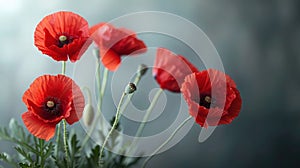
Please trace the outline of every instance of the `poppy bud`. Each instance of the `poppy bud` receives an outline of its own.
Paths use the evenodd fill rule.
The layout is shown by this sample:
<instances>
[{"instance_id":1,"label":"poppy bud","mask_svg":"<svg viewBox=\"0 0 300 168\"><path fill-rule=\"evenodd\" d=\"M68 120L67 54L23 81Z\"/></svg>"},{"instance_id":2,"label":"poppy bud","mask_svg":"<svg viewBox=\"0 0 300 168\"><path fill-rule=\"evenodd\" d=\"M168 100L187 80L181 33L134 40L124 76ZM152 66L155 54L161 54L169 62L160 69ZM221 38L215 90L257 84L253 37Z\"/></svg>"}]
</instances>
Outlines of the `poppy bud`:
<instances>
[{"instance_id":1,"label":"poppy bud","mask_svg":"<svg viewBox=\"0 0 300 168\"><path fill-rule=\"evenodd\" d=\"M131 94L132 93L135 91L136 91L136 85L133 83L129 83L126 87L124 92L127 94Z\"/></svg>"},{"instance_id":2,"label":"poppy bud","mask_svg":"<svg viewBox=\"0 0 300 168\"><path fill-rule=\"evenodd\" d=\"M147 65L143 64L140 64L138 68L138 74L139 76L143 76L147 71L148 69Z\"/></svg>"},{"instance_id":3,"label":"poppy bud","mask_svg":"<svg viewBox=\"0 0 300 168\"><path fill-rule=\"evenodd\" d=\"M92 105L88 103L84 108L83 117L84 124L87 126L90 126L92 124L94 117L94 109Z\"/></svg>"}]
</instances>

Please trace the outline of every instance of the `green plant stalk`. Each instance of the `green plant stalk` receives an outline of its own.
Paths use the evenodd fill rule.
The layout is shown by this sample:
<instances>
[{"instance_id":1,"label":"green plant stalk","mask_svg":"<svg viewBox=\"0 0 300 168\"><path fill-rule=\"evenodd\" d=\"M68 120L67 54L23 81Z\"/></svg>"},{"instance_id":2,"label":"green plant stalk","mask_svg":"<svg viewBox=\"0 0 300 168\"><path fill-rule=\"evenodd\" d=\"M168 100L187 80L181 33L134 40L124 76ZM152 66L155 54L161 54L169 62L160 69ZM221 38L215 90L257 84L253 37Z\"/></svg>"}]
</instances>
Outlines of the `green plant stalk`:
<instances>
[{"instance_id":1,"label":"green plant stalk","mask_svg":"<svg viewBox=\"0 0 300 168\"><path fill-rule=\"evenodd\" d=\"M40 155L41 155L40 152L37 152L41 150L38 149L39 145L37 141L39 139L36 137L33 138L34 141L36 153L35 152L36 158L36 163L39 163Z\"/></svg>"},{"instance_id":2,"label":"green plant stalk","mask_svg":"<svg viewBox=\"0 0 300 168\"><path fill-rule=\"evenodd\" d=\"M100 86L100 76L101 72L100 71L100 66L101 64L98 60L97 64L96 77L97 88L99 92L99 94L97 106L97 112L95 116L95 119L92 124L90 129L89 130L87 134L82 142L82 145L81 150L85 149L84 148L84 147L88 141L96 126L97 122L101 116L102 112L101 110L103 97L105 91L108 75L108 71L105 67L103 74L102 84Z\"/></svg>"},{"instance_id":3,"label":"green plant stalk","mask_svg":"<svg viewBox=\"0 0 300 168\"><path fill-rule=\"evenodd\" d=\"M60 144L59 141L60 135L61 125L59 122L57 125L57 129L56 142L56 146L55 157L57 158L60 156L58 156Z\"/></svg>"},{"instance_id":4,"label":"green plant stalk","mask_svg":"<svg viewBox=\"0 0 300 168\"><path fill-rule=\"evenodd\" d=\"M69 159L68 151L67 136L66 124L66 120L64 118L63 121L63 140L65 153L67 164L67 168L70 162Z\"/></svg>"},{"instance_id":5,"label":"green plant stalk","mask_svg":"<svg viewBox=\"0 0 300 168\"><path fill-rule=\"evenodd\" d=\"M163 89L160 88L156 93L150 105L147 110L145 115L138 129L136 134L135 135L136 138L133 141L130 145L131 146L129 152L128 150L129 154L132 152L133 148L133 145L134 147L137 141L137 137L140 137L143 131L148 119L160 96L163 92Z\"/></svg>"},{"instance_id":6,"label":"green plant stalk","mask_svg":"<svg viewBox=\"0 0 300 168\"><path fill-rule=\"evenodd\" d=\"M101 104L102 102L103 96L105 91L108 77L108 72L109 72L107 68L104 68L103 77L101 87L101 92L100 92L101 94L100 98L101 96Z\"/></svg>"},{"instance_id":7,"label":"green plant stalk","mask_svg":"<svg viewBox=\"0 0 300 168\"><path fill-rule=\"evenodd\" d=\"M120 109L126 95L126 94L124 91L121 97L118 105L115 119L111 129L110 130L103 143L101 148L99 157L99 161L98 165L101 167L102 158L105 146L106 146L106 142L107 143L110 136L115 129L118 123L119 119L121 115L120 111L121 113L121 110Z\"/></svg>"},{"instance_id":8,"label":"green plant stalk","mask_svg":"<svg viewBox=\"0 0 300 168\"><path fill-rule=\"evenodd\" d=\"M93 131L94 130L89 130L89 131L82 142L81 148L80 151L82 150L88 141L88 140L90 136ZM87 87L83 87L83 90L86 90L88 97L88 104L91 104L92 103L91 92ZM92 126L93 128L95 124L93 124L97 122L95 121L92 122ZM97 86L98 88L98 85Z\"/></svg>"},{"instance_id":9,"label":"green plant stalk","mask_svg":"<svg viewBox=\"0 0 300 168\"><path fill-rule=\"evenodd\" d=\"M56 153L55 155L58 160L59 157L58 155L59 151L59 145L60 147L59 143L60 145L59 141L60 137L61 124L59 123L57 124L57 128L56 143ZM66 69L66 61L63 61L62 63L62 67L61 74L64 75L65 75ZM68 147L63 147L66 148Z\"/></svg>"},{"instance_id":10,"label":"green plant stalk","mask_svg":"<svg viewBox=\"0 0 300 168\"><path fill-rule=\"evenodd\" d=\"M40 148L39 146L40 150L39 148L40 152L40 155L41 159L40 164L41 168L43 168L45 164L45 159L47 158L45 158L43 153L44 147L44 140L40 139L39 138L39 142Z\"/></svg>"},{"instance_id":11,"label":"green plant stalk","mask_svg":"<svg viewBox=\"0 0 300 168\"><path fill-rule=\"evenodd\" d=\"M121 111L122 114L126 109L129 104L129 103L131 100L134 94L135 93L128 95L128 99L125 100L125 102L122 107L123 107ZM143 75L140 75L140 73L138 73L135 78L133 83L137 86L138 86L139 82L140 82ZM132 144L134 143L127 143L129 144L125 144L120 151L121 153L125 152L126 148ZM130 152L133 150L130 148L129 152Z\"/></svg>"},{"instance_id":12,"label":"green plant stalk","mask_svg":"<svg viewBox=\"0 0 300 168\"><path fill-rule=\"evenodd\" d=\"M170 141L183 126L193 117L191 116L190 116L184 120L175 130L168 139L155 150L144 162L142 166L142 168L145 168L148 162L152 159L155 154L161 150L164 146L170 142Z\"/></svg>"},{"instance_id":13,"label":"green plant stalk","mask_svg":"<svg viewBox=\"0 0 300 168\"><path fill-rule=\"evenodd\" d=\"M64 75L65 75L66 69L66 61L63 61L62 64L62 70L61 74Z\"/></svg>"},{"instance_id":14,"label":"green plant stalk","mask_svg":"<svg viewBox=\"0 0 300 168\"><path fill-rule=\"evenodd\" d=\"M89 88L84 86L82 89L83 90L85 90L88 98L88 104L92 104L92 101L91 92Z\"/></svg>"},{"instance_id":15,"label":"green plant stalk","mask_svg":"<svg viewBox=\"0 0 300 168\"><path fill-rule=\"evenodd\" d=\"M128 99L126 99L123 105L123 108L121 109L122 113L124 112L129 104L129 101L130 103L132 96L133 98L134 93L129 95L128 94ZM138 75L135 77L135 79L133 83L134 83L137 87L140 81L142 76Z\"/></svg>"},{"instance_id":16,"label":"green plant stalk","mask_svg":"<svg viewBox=\"0 0 300 168\"><path fill-rule=\"evenodd\" d=\"M148 109L147 110L142 122L140 125L136 134L135 137L137 137L141 136L142 133L149 117L158 100L160 96L163 92L163 89L160 88L155 95Z\"/></svg>"}]
</instances>

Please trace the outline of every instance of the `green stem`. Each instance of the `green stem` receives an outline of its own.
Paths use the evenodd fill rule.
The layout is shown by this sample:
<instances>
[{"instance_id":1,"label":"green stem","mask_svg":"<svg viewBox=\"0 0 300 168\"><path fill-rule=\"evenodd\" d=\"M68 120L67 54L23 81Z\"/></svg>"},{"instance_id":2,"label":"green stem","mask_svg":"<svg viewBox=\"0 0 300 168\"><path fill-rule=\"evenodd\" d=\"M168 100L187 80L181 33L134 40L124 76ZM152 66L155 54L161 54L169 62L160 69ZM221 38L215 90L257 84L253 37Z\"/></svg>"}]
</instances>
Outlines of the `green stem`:
<instances>
[{"instance_id":1,"label":"green stem","mask_svg":"<svg viewBox=\"0 0 300 168\"><path fill-rule=\"evenodd\" d=\"M130 100L131 102L132 96L135 94L130 94L128 97L128 99L126 99L122 107L123 107L121 111L122 111L122 114L124 112L129 104ZM134 82L133 82L136 86L137 87L140 81L142 76L139 75L138 74L135 78Z\"/></svg>"},{"instance_id":2,"label":"green stem","mask_svg":"<svg viewBox=\"0 0 300 168\"><path fill-rule=\"evenodd\" d=\"M62 70L61 74L64 75L65 75L66 69L66 61L63 61L62 64Z\"/></svg>"},{"instance_id":3,"label":"green stem","mask_svg":"<svg viewBox=\"0 0 300 168\"><path fill-rule=\"evenodd\" d=\"M106 85L108 77L108 72L109 72L107 68L104 68L103 77L101 87L101 93L100 91L101 95L100 98L101 96L101 100L102 99L106 88ZM102 102L102 100L100 101Z\"/></svg>"},{"instance_id":4,"label":"green stem","mask_svg":"<svg viewBox=\"0 0 300 168\"><path fill-rule=\"evenodd\" d=\"M57 125L57 129L56 142L57 146L56 144L56 153L55 155L57 159L59 158L58 153L59 155L59 149L60 145L59 141L60 137L61 124L59 122ZM66 69L66 61L63 61L62 63L62 67L61 74L64 75L65 75Z\"/></svg>"},{"instance_id":5,"label":"green stem","mask_svg":"<svg viewBox=\"0 0 300 168\"><path fill-rule=\"evenodd\" d=\"M142 133L145 126L150 115L158 100L161 94L162 92L163 94L163 89L160 88L155 95L148 109L147 110L142 122L140 125L136 134L135 137L137 137L141 136Z\"/></svg>"},{"instance_id":6,"label":"green stem","mask_svg":"<svg viewBox=\"0 0 300 168\"><path fill-rule=\"evenodd\" d=\"M99 92L98 96L97 111L95 118L95 119L92 124L82 143L81 151L87 143L96 126L97 122L101 116L102 112L101 109L103 96L104 94L107 81L108 75L108 71L105 67L103 74L102 84L100 86L100 68L101 62L98 61L97 64L96 74L96 78L97 88Z\"/></svg>"},{"instance_id":7,"label":"green stem","mask_svg":"<svg viewBox=\"0 0 300 168\"><path fill-rule=\"evenodd\" d=\"M142 77L143 76L137 75L133 83L137 86L139 83Z\"/></svg>"},{"instance_id":8,"label":"green stem","mask_svg":"<svg viewBox=\"0 0 300 168\"><path fill-rule=\"evenodd\" d=\"M148 119L160 96L163 92L163 89L160 88L156 93L150 105L147 110L145 115L138 129L136 135L135 133L135 138L131 144L128 144L132 147L130 147L128 153L130 154L134 148L133 148L135 145L138 139L138 137L140 137L143 131Z\"/></svg>"},{"instance_id":9,"label":"green stem","mask_svg":"<svg viewBox=\"0 0 300 168\"><path fill-rule=\"evenodd\" d=\"M154 155L162 149L166 144L170 142L170 141L183 126L193 117L191 116L190 116L184 120L175 130L168 139L155 150L144 162L142 166L142 168L145 168L148 162L152 159Z\"/></svg>"},{"instance_id":10,"label":"green stem","mask_svg":"<svg viewBox=\"0 0 300 168\"><path fill-rule=\"evenodd\" d=\"M43 155L44 145L44 140L40 139L39 138L40 152L41 161L40 162L41 168L44 168L45 160L44 153Z\"/></svg>"},{"instance_id":11,"label":"green stem","mask_svg":"<svg viewBox=\"0 0 300 168\"><path fill-rule=\"evenodd\" d=\"M85 86L81 89L84 90L85 90L88 98L88 102L87 100L88 103L86 104L92 104L92 100L91 93L90 89L87 87Z\"/></svg>"},{"instance_id":12,"label":"green stem","mask_svg":"<svg viewBox=\"0 0 300 168\"><path fill-rule=\"evenodd\" d=\"M57 159L59 158L58 154L59 152L60 144L60 140L59 142L60 136L61 124L59 123L57 124L57 128L56 143L56 148L55 155Z\"/></svg>"},{"instance_id":13,"label":"green stem","mask_svg":"<svg viewBox=\"0 0 300 168\"><path fill-rule=\"evenodd\" d=\"M39 146L40 148L40 143L39 145L40 142L38 138L34 138L35 147L37 151L40 151ZM41 155L40 157L41 154L39 153L35 155L37 156L36 159L36 163L40 163L40 159Z\"/></svg>"},{"instance_id":14,"label":"green stem","mask_svg":"<svg viewBox=\"0 0 300 168\"><path fill-rule=\"evenodd\" d=\"M110 136L115 129L118 123L119 119L121 115L120 111L121 113L121 110L120 109L126 95L126 94L124 91L123 93L120 100L118 105L116 114L114 122L111 129L110 130L103 143L100 151L99 160L99 166L101 166L102 158L105 146L106 146L106 142L107 143Z\"/></svg>"},{"instance_id":15,"label":"green stem","mask_svg":"<svg viewBox=\"0 0 300 168\"><path fill-rule=\"evenodd\" d=\"M100 83L101 69L100 70L101 63L99 62L97 62L96 75L96 83L99 96L98 94L99 98L101 94L101 81ZM98 100L99 102L99 99Z\"/></svg>"},{"instance_id":16,"label":"green stem","mask_svg":"<svg viewBox=\"0 0 300 168\"><path fill-rule=\"evenodd\" d=\"M67 137L66 122L64 118L63 121L63 141L64 145L65 155L67 162L67 166L69 162L68 150L67 141ZM62 64L62 73L60 74L65 75L66 69L66 61L63 61ZM58 137L60 136L59 134Z\"/></svg>"},{"instance_id":17,"label":"green stem","mask_svg":"<svg viewBox=\"0 0 300 168\"><path fill-rule=\"evenodd\" d=\"M68 146L67 141L67 134L66 125L66 121L67 120L63 119L63 141L64 145L65 155L67 163L67 168L69 164Z\"/></svg>"}]
</instances>

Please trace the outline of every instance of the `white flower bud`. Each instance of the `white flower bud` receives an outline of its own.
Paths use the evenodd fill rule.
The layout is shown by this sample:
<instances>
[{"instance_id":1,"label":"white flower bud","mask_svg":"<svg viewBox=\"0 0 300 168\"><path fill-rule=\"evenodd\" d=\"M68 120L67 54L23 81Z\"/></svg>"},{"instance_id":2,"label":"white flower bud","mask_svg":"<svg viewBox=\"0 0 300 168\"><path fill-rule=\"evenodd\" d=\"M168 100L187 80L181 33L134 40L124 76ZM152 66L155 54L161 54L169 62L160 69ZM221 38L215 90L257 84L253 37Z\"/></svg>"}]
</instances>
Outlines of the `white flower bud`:
<instances>
[{"instance_id":1,"label":"white flower bud","mask_svg":"<svg viewBox=\"0 0 300 168\"><path fill-rule=\"evenodd\" d=\"M95 113L94 110L93 106L90 104L86 104L86 105L83 112L83 121L86 126L91 126L92 122L93 122Z\"/></svg>"}]
</instances>

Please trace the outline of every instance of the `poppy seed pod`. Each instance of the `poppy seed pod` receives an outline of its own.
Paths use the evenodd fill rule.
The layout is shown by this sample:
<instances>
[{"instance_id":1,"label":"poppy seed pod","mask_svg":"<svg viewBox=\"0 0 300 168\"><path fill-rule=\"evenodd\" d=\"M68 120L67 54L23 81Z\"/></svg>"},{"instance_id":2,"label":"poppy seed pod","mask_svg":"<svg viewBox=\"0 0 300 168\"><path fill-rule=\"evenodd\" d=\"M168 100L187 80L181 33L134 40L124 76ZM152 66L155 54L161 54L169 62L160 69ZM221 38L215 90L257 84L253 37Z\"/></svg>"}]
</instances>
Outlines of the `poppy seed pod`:
<instances>
[{"instance_id":1,"label":"poppy seed pod","mask_svg":"<svg viewBox=\"0 0 300 168\"><path fill-rule=\"evenodd\" d=\"M137 89L135 84L133 83L129 83L126 87L124 92L127 94L131 94L137 90L135 89Z\"/></svg>"}]
</instances>

